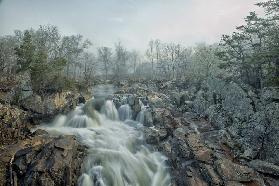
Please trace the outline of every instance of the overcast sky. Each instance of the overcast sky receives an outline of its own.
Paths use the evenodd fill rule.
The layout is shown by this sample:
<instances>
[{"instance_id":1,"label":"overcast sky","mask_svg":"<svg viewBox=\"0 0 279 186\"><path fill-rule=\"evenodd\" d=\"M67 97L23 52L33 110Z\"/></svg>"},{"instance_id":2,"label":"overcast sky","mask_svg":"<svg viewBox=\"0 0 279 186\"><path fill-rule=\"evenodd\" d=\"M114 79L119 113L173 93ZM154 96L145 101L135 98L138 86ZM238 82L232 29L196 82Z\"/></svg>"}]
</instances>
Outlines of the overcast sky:
<instances>
[{"instance_id":1,"label":"overcast sky","mask_svg":"<svg viewBox=\"0 0 279 186\"><path fill-rule=\"evenodd\" d=\"M146 47L149 40L153 38L168 42L172 41L187 45L192 45L196 43L203 42L211 43L219 41L222 34L232 32L236 26L243 23L243 18L251 11L256 9L257 0L4 0L0 1L0 35L12 34L14 29L36 28L40 25L51 24L58 26L60 30L63 34L81 34L92 41L95 46L113 46L113 43L120 41L127 47L141 50Z\"/></svg>"}]
</instances>

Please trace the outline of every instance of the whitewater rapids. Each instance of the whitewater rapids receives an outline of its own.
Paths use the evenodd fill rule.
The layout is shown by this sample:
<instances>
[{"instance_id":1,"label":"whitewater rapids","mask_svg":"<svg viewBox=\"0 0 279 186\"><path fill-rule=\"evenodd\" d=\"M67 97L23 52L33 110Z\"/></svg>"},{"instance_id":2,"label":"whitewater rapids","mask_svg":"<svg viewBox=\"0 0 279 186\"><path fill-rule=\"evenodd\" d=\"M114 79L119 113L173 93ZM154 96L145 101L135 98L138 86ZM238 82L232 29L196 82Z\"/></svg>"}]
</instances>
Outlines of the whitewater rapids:
<instances>
[{"instance_id":1,"label":"whitewater rapids","mask_svg":"<svg viewBox=\"0 0 279 186\"><path fill-rule=\"evenodd\" d=\"M80 105L73 111L66 116L62 115L58 116L52 124L41 127L53 134L64 134L75 135L79 141L88 147L88 153L87 157L84 161L82 170L82 174L79 178L78 185L83 186L166 186L170 185L170 178L165 162L166 158L161 153L150 151L144 144L144 138L142 133L138 128L142 124L130 120L122 121L130 118L130 109L123 105L118 112L114 105L113 101L107 99L104 103L100 111L95 110L90 101L84 105ZM124 112L128 116L122 116Z\"/></svg>"}]
</instances>

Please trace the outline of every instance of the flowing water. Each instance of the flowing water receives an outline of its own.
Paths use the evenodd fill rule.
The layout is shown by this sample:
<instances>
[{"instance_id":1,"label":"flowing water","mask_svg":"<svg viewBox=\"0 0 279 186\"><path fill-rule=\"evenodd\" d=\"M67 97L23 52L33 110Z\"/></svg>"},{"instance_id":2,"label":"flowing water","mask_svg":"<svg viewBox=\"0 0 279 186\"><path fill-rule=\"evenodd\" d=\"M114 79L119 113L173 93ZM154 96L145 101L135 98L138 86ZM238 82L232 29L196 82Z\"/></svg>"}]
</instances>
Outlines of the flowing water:
<instances>
[{"instance_id":1,"label":"flowing water","mask_svg":"<svg viewBox=\"0 0 279 186\"><path fill-rule=\"evenodd\" d=\"M165 186L170 185L170 177L168 173L167 168L164 163L166 159L163 155L158 152L151 152L144 144L144 139L141 131L137 129L137 125L141 126L138 122L133 122L129 125L125 123L121 120L131 119L131 113L130 108L126 105L122 105L119 110L120 114L120 121L119 119L119 115L112 101L108 100L104 102L100 112L94 109L93 104L94 101L91 100L84 105L80 105L71 113L66 116L58 116L52 125L43 128L54 134L71 134L77 136L81 143L85 144L88 148L88 154L83 164L82 174L79 178L78 184L82 186L127 186Z\"/></svg>"},{"instance_id":2,"label":"flowing water","mask_svg":"<svg viewBox=\"0 0 279 186\"><path fill-rule=\"evenodd\" d=\"M122 121L128 120L132 119L132 110L129 104L123 104L125 105L121 105L118 110L119 115L119 119Z\"/></svg>"}]
</instances>

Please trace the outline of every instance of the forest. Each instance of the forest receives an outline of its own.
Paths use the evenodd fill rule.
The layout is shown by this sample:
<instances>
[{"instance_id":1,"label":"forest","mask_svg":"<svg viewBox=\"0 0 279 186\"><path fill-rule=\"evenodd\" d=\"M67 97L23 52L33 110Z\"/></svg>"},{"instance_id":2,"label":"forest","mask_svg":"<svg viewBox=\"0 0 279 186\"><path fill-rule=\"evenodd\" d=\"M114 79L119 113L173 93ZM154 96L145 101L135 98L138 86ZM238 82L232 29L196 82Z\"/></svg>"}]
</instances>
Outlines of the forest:
<instances>
[{"instance_id":1,"label":"forest","mask_svg":"<svg viewBox=\"0 0 279 186\"><path fill-rule=\"evenodd\" d=\"M7 185L175 185L279 185L279 0L270 0L255 4L265 13L250 12L244 19L244 25L237 25L232 33L223 35L215 44L199 43L190 47L176 42L167 42L154 38L147 43L144 52L128 48L120 41L115 43L114 47L104 46L96 47L94 43L81 35L64 35L56 25L42 25L35 29L17 30L11 35L0 36L0 128L1 132L0 143L0 184ZM59 163L61 156L65 152L65 161ZM146 136L143 141L139 136L138 131ZM118 120L126 123L125 127L119 124ZM93 93L100 89L102 95ZM23 147L23 143L29 144L29 147ZM108 85L114 85L113 91ZM76 131L67 128L76 127ZM79 129L84 127L88 132ZM106 153L98 149L106 149ZM48 171L54 169L55 174ZM140 144L148 146L143 148Z\"/></svg>"}]
</instances>

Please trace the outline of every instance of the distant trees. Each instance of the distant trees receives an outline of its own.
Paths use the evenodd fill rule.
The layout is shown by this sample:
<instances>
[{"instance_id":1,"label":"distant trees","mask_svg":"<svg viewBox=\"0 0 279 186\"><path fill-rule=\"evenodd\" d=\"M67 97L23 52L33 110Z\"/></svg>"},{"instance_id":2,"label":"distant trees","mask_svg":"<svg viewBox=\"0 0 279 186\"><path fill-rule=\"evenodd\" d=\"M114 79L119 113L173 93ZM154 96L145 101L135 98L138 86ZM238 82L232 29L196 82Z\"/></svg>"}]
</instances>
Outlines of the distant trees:
<instances>
[{"instance_id":1,"label":"distant trees","mask_svg":"<svg viewBox=\"0 0 279 186\"><path fill-rule=\"evenodd\" d=\"M128 57L128 52L120 42L119 42L115 44L115 51L114 68L114 76L118 79L125 78L128 72L128 63L127 65Z\"/></svg>"},{"instance_id":2,"label":"distant trees","mask_svg":"<svg viewBox=\"0 0 279 186\"><path fill-rule=\"evenodd\" d=\"M14 53L15 53L14 48L15 48L17 43L15 38L11 36L5 36L0 38L0 72L3 74L10 74L15 70L16 60Z\"/></svg>"},{"instance_id":3,"label":"distant trees","mask_svg":"<svg viewBox=\"0 0 279 186\"><path fill-rule=\"evenodd\" d=\"M146 52L146 58L150 61L152 67L152 60L156 67L152 73L154 79L183 79L183 80L191 78L192 80L195 78L201 80L211 75L213 67L216 68L215 62L218 65L219 61L215 54L217 47L204 44L200 44L195 47L185 47L180 44L172 43L164 43L158 40L149 42L149 47Z\"/></svg>"},{"instance_id":4,"label":"distant trees","mask_svg":"<svg viewBox=\"0 0 279 186\"><path fill-rule=\"evenodd\" d=\"M63 58L51 58L51 56L48 56L48 51L42 45L42 43L36 46L34 41L32 40L32 36L28 30L24 32L23 40L19 46L15 48L15 52L17 59L17 72L26 72L26 71L30 73L31 81L33 90L41 94L43 94L47 91L53 88L53 83L55 83L56 76L59 71L62 70L66 63L66 60Z\"/></svg>"},{"instance_id":5,"label":"distant trees","mask_svg":"<svg viewBox=\"0 0 279 186\"><path fill-rule=\"evenodd\" d=\"M266 86L270 86L279 85L279 24L279 2L276 0L270 0L265 2L256 4L265 9L266 15L262 17L258 16L255 12L251 12L245 19L245 24L240 26L230 35L223 35L219 45L210 45L200 44L193 47L185 47L179 44L173 43L167 43L157 40L151 40L148 44L146 52L146 60L150 63L151 69L152 79L191 79L197 81L202 81L211 76L222 76L225 78L232 78L236 82L242 82L251 86L256 89L260 89Z\"/></svg>"},{"instance_id":6,"label":"distant trees","mask_svg":"<svg viewBox=\"0 0 279 186\"><path fill-rule=\"evenodd\" d=\"M134 76L135 79L135 77L137 72L136 71L137 68L139 63L140 63L139 60L140 62L140 57L139 53L135 50L134 49L131 53L130 51L129 57L132 68L132 72Z\"/></svg>"},{"instance_id":7,"label":"distant trees","mask_svg":"<svg viewBox=\"0 0 279 186\"><path fill-rule=\"evenodd\" d=\"M19 77L14 75L14 73L20 74L24 74L30 77L32 90L40 94L44 94L51 91L59 91L63 89L73 87L76 81L90 83L88 80L92 78L95 69L94 64L95 60L93 55L84 51L92 44L87 40L83 40L83 37L79 35L66 36L62 36L59 32L58 28L54 26L48 25L46 26L41 26L36 30L32 29L23 31L16 30L14 35L0 37L0 72L4 75L0 78Z\"/></svg>"},{"instance_id":8,"label":"distant trees","mask_svg":"<svg viewBox=\"0 0 279 186\"><path fill-rule=\"evenodd\" d=\"M106 80L108 79L108 75L109 73L112 69L111 70L112 60L112 53L111 48L105 47L101 47L99 48L98 49L98 58L101 63L102 63L105 74L105 78Z\"/></svg>"},{"instance_id":9,"label":"distant trees","mask_svg":"<svg viewBox=\"0 0 279 186\"><path fill-rule=\"evenodd\" d=\"M256 4L265 9L266 13L265 17L259 17L255 12L251 12L249 16L246 17L244 25L237 27L236 31L229 35L223 35L219 45L213 45L199 44L193 47L186 47L178 43L171 42L167 43L156 39L149 42L144 55L139 52L125 48L121 42L116 43L113 49L105 46L97 48L96 59L94 53L87 51L91 45L90 41L86 40L80 35L62 36L57 27L48 25L46 26L40 26L38 30L15 31L14 36L8 36L0 37L0 71L6 74L11 74L17 70L18 72L27 71L35 77L36 73L41 74L48 72L53 72L55 77L62 79L70 79L74 81L86 81L88 84L91 79L97 75L99 78L108 80L111 76L119 80L132 77L135 78L175 80L179 79L196 82L203 81L209 77L214 76L222 76L226 78L233 78L235 82L239 81L247 84L257 89L267 86L279 85L279 28L278 23L279 19L278 6L278 1L274 0L270 0L265 2ZM41 79L39 85L46 86ZM43 75L47 78L47 73Z\"/></svg>"},{"instance_id":10,"label":"distant trees","mask_svg":"<svg viewBox=\"0 0 279 186\"><path fill-rule=\"evenodd\" d=\"M76 78L76 75L77 69L79 66L79 59L83 53L85 49L87 49L91 44L92 43L88 40L86 40L84 41L82 36L80 35L74 35L70 36L66 36L62 38L61 43L60 52L60 56L66 58L67 62L66 69L66 73L68 77Z\"/></svg>"},{"instance_id":11,"label":"distant trees","mask_svg":"<svg viewBox=\"0 0 279 186\"><path fill-rule=\"evenodd\" d=\"M154 65L155 49L155 43L152 39L150 42L149 40L148 47L148 48L146 52L146 55L151 64L151 77L153 80L154 70Z\"/></svg>"}]
</instances>

